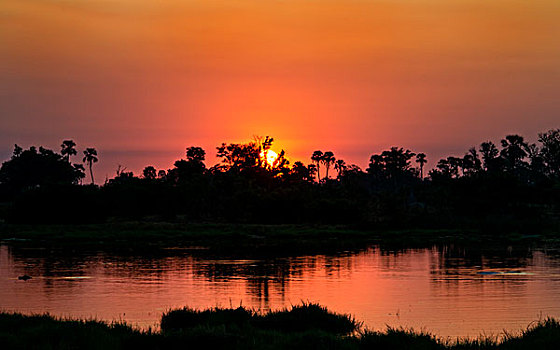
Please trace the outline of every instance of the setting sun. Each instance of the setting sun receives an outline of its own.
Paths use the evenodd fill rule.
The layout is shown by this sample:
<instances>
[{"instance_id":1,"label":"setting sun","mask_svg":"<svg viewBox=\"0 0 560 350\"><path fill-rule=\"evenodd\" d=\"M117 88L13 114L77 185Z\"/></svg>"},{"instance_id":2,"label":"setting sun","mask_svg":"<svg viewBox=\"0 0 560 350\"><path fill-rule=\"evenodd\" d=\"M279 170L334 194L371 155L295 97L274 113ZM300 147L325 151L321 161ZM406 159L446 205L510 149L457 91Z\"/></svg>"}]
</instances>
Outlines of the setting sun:
<instances>
[{"instance_id":1,"label":"setting sun","mask_svg":"<svg viewBox=\"0 0 560 350\"><path fill-rule=\"evenodd\" d=\"M269 151L266 151L266 158L265 155L265 151L262 151L259 156L260 156L261 159L266 160L267 165L271 167L273 166L277 158L278 158L278 154L275 152L271 150L267 150Z\"/></svg>"}]
</instances>

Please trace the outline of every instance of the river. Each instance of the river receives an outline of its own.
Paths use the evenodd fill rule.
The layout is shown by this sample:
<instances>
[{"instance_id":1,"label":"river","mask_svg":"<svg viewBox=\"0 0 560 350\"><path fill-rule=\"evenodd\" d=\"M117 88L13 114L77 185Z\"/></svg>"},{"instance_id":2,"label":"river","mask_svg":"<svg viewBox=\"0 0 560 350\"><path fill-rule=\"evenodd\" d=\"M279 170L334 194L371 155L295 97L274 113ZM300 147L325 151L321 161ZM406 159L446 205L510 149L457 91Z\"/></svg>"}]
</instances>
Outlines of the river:
<instances>
[{"instance_id":1,"label":"river","mask_svg":"<svg viewBox=\"0 0 560 350\"><path fill-rule=\"evenodd\" d=\"M157 328L162 312L171 308L187 306L198 308L241 305L262 310L276 309L303 302L317 302L334 311L352 314L368 328L382 330L387 326L420 328L445 338L503 334L504 330L515 333L528 326L531 322L547 316L560 317L560 251L550 247L495 247L491 248L442 246L419 248L390 248L374 246L355 251L299 256L272 257L268 256L238 257L211 255L199 250L183 249L162 249L151 253L113 252L78 249L72 250L34 249L0 244L0 310L28 313L48 312L56 316L121 320L140 328ZM33 277L25 282L17 278L26 274Z\"/></svg>"}]
</instances>

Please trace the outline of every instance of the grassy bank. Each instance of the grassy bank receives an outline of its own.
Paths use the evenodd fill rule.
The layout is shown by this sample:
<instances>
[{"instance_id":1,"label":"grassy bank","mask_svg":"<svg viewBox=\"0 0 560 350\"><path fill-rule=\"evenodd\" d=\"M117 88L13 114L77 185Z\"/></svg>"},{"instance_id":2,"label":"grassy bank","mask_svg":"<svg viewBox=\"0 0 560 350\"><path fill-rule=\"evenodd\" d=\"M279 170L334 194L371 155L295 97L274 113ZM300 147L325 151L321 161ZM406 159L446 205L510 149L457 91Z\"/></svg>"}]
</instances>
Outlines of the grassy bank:
<instances>
[{"instance_id":1,"label":"grassy bank","mask_svg":"<svg viewBox=\"0 0 560 350\"><path fill-rule=\"evenodd\" d=\"M543 234L521 234L517 232L490 232L456 229L408 229L402 230L380 229L366 229L349 226L321 225L259 225L237 224L195 224L152 222L121 222L113 223L78 225L0 225L0 240L11 244L72 246L81 245L89 245L110 247L197 246L228 250L239 250L259 248L270 250L308 250L319 247L326 248L340 248L363 247L365 243L390 244L403 242L409 245L437 243L477 243L481 241L514 242L542 240L553 240L557 235L553 233Z\"/></svg>"},{"instance_id":2,"label":"grassy bank","mask_svg":"<svg viewBox=\"0 0 560 350\"><path fill-rule=\"evenodd\" d=\"M92 320L64 320L45 315L25 316L20 314L0 313L0 348L7 349L199 349L394 349L560 349L560 323L552 319L545 320L531 326L521 334L504 336L499 340L484 338L470 340L446 341L424 332L389 328L381 333L365 330L351 316L333 313L318 305L304 304L289 309L260 314L243 308L198 310L184 309L170 311L162 316L161 331L140 331L121 323L109 324Z\"/></svg>"}]
</instances>

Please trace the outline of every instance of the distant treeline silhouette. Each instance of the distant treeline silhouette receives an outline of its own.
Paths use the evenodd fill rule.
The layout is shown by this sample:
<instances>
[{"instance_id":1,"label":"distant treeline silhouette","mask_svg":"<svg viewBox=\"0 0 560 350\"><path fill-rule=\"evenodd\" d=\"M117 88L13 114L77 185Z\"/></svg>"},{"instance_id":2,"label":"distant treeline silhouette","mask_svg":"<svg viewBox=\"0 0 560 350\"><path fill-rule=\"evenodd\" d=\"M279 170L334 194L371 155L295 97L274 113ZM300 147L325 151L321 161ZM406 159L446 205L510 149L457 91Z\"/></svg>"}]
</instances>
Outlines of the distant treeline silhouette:
<instances>
[{"instance_id":1,"label":"distant treeline silhouette","mask_svg":"<svg viewBox=\"0 0 560 350\"><path fill-rule=\"evenodd\" d=\"M60 154L42 147L25 150L16 145L11 159L3 163L0 169L0 183L1 215L9 222L29 223L42 222L85 223L112 220L171 220L197 222L346 224L373 228L394 227L471 227L489 230L511 230L528 233L547 228L558 228L560 196L560 128L539 134L538 144L529 144L520 135L508 135L497 145L489 141L469 149L463 157L452 156L439 160L436 166L425 175L426 155L397 147L372 155L366 170L337 158L332 151L313 151L308 165L300 161L290 164L283 150L277 154L271 151L274 139L270 137L256 137L251 142L239 144L223 144L217 148L218 164L211 167L205 165L206 151L199 147L187 147L184 159L177 160L172 169L162 170L148 165L138 177L119 166L115 177L107 180L102 186L93 185L93 164L99 159L95 148L85 148L82 163L72 164L71 157L77 153L73 140L62 141ZM92 185L81 185L87 171L83 164L87 165Z\"/></svg>"}]
</instances>

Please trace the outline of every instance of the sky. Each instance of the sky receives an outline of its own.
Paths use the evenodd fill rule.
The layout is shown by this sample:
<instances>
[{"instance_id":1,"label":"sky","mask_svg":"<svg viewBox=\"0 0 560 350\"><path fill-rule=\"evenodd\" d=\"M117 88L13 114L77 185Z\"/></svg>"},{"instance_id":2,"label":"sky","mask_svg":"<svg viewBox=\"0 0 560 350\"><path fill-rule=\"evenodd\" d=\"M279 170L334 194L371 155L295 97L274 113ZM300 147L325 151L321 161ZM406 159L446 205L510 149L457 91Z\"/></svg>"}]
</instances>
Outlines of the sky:
<instances>
[{"instance_id":1,"label":"sky","mask_svg":"<svg viewBox=\"0 0 560 350\"><path fill-rule=\"evenodd\" d=\"M146 164L165 170L184 154L185 147L196 145L207 149L209 166L215 164L215 147L224 142L245 142L260 134L275 137L275 150L285 149L289 159L308 161L313 150L332 150L337 157L366 168L370 155L396 145L427 154L431 167L444 155L462 155L467 149L489 139L498 142L504 135L518 132L534 142L538 133L560 126L560 1L554 0L0 0L0 160L8 159L15 143L25 147L40 145L58 150L62 139L75 139L79 148L96 147L101 161L95 167L96 179L112 178L119 164L138 174Z\"/></svg>"}]
</instances>

